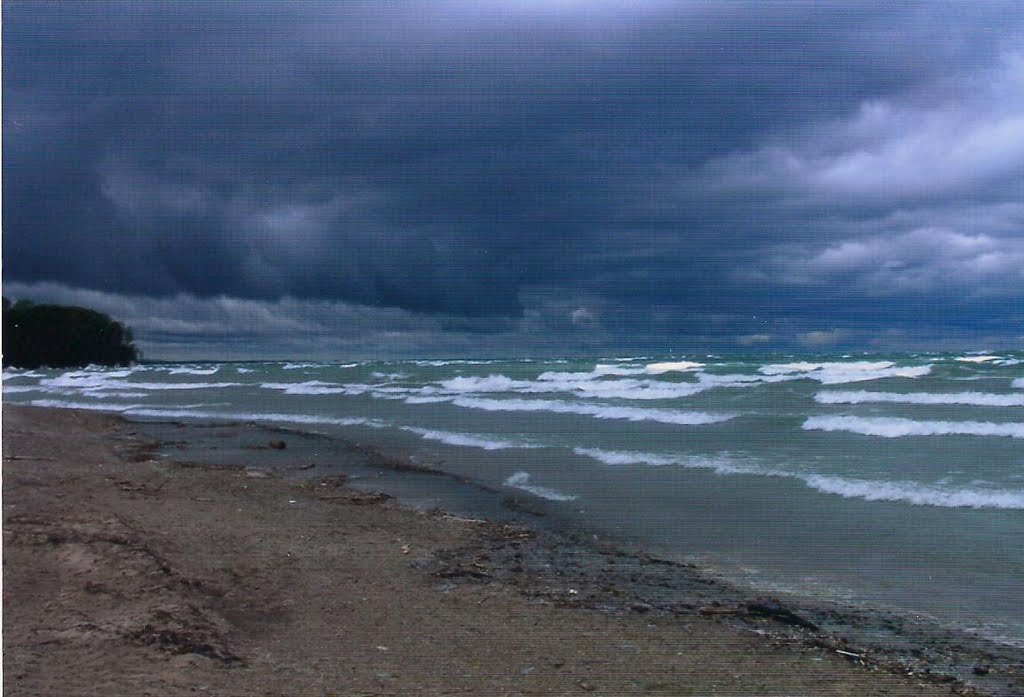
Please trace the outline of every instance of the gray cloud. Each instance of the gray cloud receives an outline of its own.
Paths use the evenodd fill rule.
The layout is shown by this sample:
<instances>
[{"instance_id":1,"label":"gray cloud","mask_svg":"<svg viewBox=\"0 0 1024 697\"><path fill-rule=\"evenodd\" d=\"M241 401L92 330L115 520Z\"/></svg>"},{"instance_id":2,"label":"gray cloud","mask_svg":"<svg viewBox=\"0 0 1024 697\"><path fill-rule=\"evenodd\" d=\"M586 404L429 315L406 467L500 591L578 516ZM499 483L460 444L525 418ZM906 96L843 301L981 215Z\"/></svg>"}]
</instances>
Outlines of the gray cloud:
<instances>
[{"instance_id":1,"label":"gray cloud","mask_svg":"<svg viewBox=\"0 0 1024 697\"><path fill-rule=\"evenodd\" d=\"M933 312L923 317L912 299L953 287L972 312L1009 336L1021 333L1007 300L1020 297L1021 184L1024 179L1024 15L1015 3L852 3L819 7L808 3L605 2L278 3L274 2L6 3L4 17L4 273L7 284L59 283L64 287L171 304L156 314L169 318L178 301L177 338L194 323L212 337L212 303L223 297L305 323L307 306L362 308L386 327L392 310L419 327L400 329L413 351L514 335L517 346L552 346L569 335L589 346L682 336L762 346L836 328L852 342L869 306L880 321L915 332L968 332ZM810 286L829 289L809 299L802 291ZM317 324L322 337L342 329Z\"/></svg>"}]
</instances>

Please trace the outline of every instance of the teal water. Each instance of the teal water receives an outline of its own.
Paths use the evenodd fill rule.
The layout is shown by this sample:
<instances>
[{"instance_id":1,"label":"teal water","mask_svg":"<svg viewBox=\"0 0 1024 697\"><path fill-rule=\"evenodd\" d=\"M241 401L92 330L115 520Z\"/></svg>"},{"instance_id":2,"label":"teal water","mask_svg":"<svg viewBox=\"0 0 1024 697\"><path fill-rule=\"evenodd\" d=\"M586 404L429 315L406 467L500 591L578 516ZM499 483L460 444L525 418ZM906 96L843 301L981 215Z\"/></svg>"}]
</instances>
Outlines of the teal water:
<instances>
[{"instance_id":1,"label":"teal water","mask_svg":"<svg viewBox=\"0 0 1024 697\"><path fill-rule=\"evenodd\" d=\"M701 562L742 583L774 590L894 608L1024 647L1024 353L994 355L934 354L851 356L667 356L548 360L485 360L294 363L148 364L126 369L4 371L3 396L7 402L108 411L142 419L252 420L376 442L485 484L542 500L555 514L593 529Z\"/></svg>"}]
</instances>

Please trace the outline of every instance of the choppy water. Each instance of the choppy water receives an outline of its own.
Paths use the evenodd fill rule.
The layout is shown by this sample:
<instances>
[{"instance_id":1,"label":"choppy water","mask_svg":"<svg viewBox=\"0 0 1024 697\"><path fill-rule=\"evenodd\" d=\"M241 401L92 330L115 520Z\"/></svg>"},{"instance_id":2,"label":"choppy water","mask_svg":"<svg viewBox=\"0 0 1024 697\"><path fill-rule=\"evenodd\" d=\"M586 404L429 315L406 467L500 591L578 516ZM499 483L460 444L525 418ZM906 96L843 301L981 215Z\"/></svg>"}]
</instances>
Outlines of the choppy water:
<instances>
[{"instance_id":1,"label":"choppy water","mask_svg":"<svg viewBox=\"0 0 1024 697\"><path fill-rule=\"evenodd\" d=\"M4 371L4 398L7 402L110 411L140 418L255 420L380 442L485 484L541 498L567 519L712 565L744 583L859 602L894 606L1024 646L1024 353L992 355L791 356L611 357L601 359L401 361L342 363L251 363L153 364L124 369Z\"/></svg>"}]
</instances>

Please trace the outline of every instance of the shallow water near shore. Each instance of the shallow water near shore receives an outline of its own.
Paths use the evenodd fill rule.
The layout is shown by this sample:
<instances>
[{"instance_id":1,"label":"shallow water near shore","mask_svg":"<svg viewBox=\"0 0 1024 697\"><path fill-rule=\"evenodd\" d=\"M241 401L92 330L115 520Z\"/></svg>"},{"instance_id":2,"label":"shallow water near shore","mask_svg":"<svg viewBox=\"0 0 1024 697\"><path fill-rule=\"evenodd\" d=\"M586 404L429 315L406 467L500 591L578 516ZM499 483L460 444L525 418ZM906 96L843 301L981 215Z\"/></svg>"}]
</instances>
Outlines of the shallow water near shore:
<instances>
[{"instance_id":1,"label":"shallow water near shore","mask_svg":"<svg viewBox=\"0 0 1024 697\"><path fill-rule=\"evenodd\" d=\"M551 524L570 525L713 568L739 585L872 607L891 608L1021 648L1024 639L1024 354L859 356L668 356L554 360L152 364L123 369L4 371L4 398L7 402L110 411L135 419L190 422L249 421L322 434L326 441L372 443L376 449L529 503ZM387 473L375 483L425 507L435 504L500 516L493 499L407 472ZM314 444L307 444L309 458L341 459L345 448ZM246 463L255 464L267 453L250 449Z\"/></svg>"}]
</instances>

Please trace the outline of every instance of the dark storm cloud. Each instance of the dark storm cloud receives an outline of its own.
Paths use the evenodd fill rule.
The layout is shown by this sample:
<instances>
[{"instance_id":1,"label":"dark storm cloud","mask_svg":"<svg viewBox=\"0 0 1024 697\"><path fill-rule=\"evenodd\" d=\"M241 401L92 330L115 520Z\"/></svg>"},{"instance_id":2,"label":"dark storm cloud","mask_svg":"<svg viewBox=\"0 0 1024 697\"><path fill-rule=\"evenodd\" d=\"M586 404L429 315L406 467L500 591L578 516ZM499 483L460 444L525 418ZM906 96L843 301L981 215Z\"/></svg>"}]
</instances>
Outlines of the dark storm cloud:
<instances>
[{"instance_id":1,"label":"dark storm cloud","mask_svg":"<svg viewBox=\"0 0 1024 697\"><path fill-rule=\"evenodd\" d=\"M744 337L752 346L783 331L810 344L839 340L821 316L855 329L875 319L905 324L907 302L927 308L934 293L955 298L973 313L1008 323L1007 299L1023 296L1021 184L1024 177L1024 15L1014 3L800 3L468 2L381 3L6 3L4 7L4 280L26 283L48 281L132 297L239 298L283 310L282 298L394 309L430 320L415 332L510 331L589 333L609 340L628 332ZM940 326L944 316L932 309L927 320Z\"/></svg>"}]
</instances>

